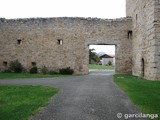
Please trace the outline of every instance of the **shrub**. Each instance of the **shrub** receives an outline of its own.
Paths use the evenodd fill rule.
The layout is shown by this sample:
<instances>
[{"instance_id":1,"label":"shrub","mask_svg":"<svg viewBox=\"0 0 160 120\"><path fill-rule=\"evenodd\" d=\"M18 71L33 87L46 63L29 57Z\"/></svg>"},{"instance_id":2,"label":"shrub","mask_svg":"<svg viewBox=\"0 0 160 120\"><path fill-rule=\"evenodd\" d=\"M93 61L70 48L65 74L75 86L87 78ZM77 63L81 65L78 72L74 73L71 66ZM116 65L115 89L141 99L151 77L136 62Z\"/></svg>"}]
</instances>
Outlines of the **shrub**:
<instances>
[{"instance_id":1,"label":"shrub","mask_svg":"<svg viewBox=\"0 0 160 120\"><path fill-rule=\"evenodd\" d=\"M110 62L109 60L108 65L111 66L112 64L111 60Z\"/></svg>"},{"instance_id":2,"label":"shrub","mask_svg":"<svg viewBox=\"0 0 160 120\"><path fill-rule=\"evenodd\" d=\"M12 71L8 68L7 68L3 70L2 73L11 73Z\"/></svg>"},{"instance_id":3,"label":"shrub","mask_svg":"<svg viewBox=\"0 0 160 120\"><path fill-rule=\"evenodd\" d=\"M28 73L27 69L23 67L23 71L21 72L25 73Z\"/></svg>"},{"instance_id":4,"label":"shrub","mask_svg":"<svg viewBox=\"0 0 160 120\"><path fill-rule=\"evenodd\" d=\"M48 72L48 70L46 66L43 66L41 69L41 73L43 74L47 74Z\"/></svg>"},{"instance_id":5,"label":"shrub","mask_svg":"<svg viewBox=\"0 0 160 120\"><path fill-rule=\"evenodd\" d=\"M20 73L23 71L23 67L21 63L17 60L13 61L12 60L9 64L9 69L11 72Z\"/></svg>"},{"instance_id":6,"label":"shrub","mask_svg":"<svg viewBox=\"0 0 160 120\"><path fill-rule=\"evenodd\" d=\"M30 70L29 72L32 74L34 74L38 73L38 68L35 66L33 66Z\"/></svg>"},{"instance_id":7,"label":"shrub","mask_svg":"<svg viewBox=\"0 0 160 120\"><path fill-rule=\"evenodd\" d=\"M72 75L74 72L74 70L69 67L65 68L63 68L59 70L59 73L63 75Z\"/></svg>"},{"instance_id":8,"label":"shrub","mask_svg":"<svg viewBox=\"0 0 160 120\"><path fill-rule=\"evenodd\" d=\"M49 74L51 75L60 74L57 72L52 70L48 72L50 73Z\"/></svg>"}]
</instances>

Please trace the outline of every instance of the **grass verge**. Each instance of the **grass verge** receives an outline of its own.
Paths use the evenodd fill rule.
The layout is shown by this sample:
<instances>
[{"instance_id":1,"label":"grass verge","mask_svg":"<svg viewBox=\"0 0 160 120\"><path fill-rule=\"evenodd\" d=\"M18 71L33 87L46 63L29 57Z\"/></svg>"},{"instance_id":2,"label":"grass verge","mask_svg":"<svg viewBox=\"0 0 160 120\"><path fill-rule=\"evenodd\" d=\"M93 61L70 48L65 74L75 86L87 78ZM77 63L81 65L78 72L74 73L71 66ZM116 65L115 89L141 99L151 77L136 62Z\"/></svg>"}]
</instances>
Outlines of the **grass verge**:
<instances>
[{"instance_id":1,"label":"grass verge","mask_svg":"<svg viewBox=\"0 0 160 120\"><path fill-rule=\"evenodd\" d=\"M110 70L114 70L114 67L112 66L105 66L92 64L89 64L89 69L93 69L102 70L109 69Z\"/></svg>"},{"instance_id":2,"label":"grass verge","mask_svg":"<svg viewBox=\"0 0 160 120\"><path fill-rule=\"evenodd\" d=\"M128 95L131 100L143 113L150 114L156 114L160 115L160 81L150 81L142 79L139 78L134 76L128 75L115 75L114 78L114 82ZM155 120L160 120L160 118L158 119Z\"/></svg>"},{"instance_id":3,"label":"grass verge","mask_svg":"<svg viewBox=\"0 0 160 120\"><path fill-rule=\"evenodd\" d=\"M55 75L51 75L47 74L46 75L42 74L36 74L22 73L0 73L0 79L10 79L25 78L48 78L59 77L74 76L79 76L77 75L57 75L59 74Z\"/></svg>"},{"instance_id":4,"label":"grass verge","mask_svg":"<svg viewBox=\"0 0 160 120\"><path fill-rule=\"evenodd\" d=\"M58 91L58 89L49 87L35 86L14 86L16 87L10 86L0 86L0 120L26 120L26 119L40 110L40 108L48 104L48 103L52 96L56 94Z\"/></svg>"}]
</instances>

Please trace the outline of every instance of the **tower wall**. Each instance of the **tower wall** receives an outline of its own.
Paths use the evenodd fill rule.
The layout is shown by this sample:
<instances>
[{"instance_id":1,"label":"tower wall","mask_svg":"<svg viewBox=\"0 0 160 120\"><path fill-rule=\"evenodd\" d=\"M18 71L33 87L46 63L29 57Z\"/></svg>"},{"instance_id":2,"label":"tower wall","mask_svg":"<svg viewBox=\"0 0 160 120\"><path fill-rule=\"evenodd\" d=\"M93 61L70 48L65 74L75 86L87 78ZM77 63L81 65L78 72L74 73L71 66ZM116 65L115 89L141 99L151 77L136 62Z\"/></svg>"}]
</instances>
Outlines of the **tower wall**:
<instances>
[{"instance_id":1,"label":"tower wall","mask_svg":"<svg viewBox=\"0 0 160 120\"><path fill-rule=\"evenodd\" d=\"M155 15L155 11L156 1L154 0L126 0L126 12L127 16L131 16L132 18L132 29L133 33L132 46L132 71L133 75L140 76L144 77L144 78L153 80L158 79L160 79L160 78L157 72L160 67L159 67L157 59L157 47L156 36Z\"/></svg>"}]
</instances>

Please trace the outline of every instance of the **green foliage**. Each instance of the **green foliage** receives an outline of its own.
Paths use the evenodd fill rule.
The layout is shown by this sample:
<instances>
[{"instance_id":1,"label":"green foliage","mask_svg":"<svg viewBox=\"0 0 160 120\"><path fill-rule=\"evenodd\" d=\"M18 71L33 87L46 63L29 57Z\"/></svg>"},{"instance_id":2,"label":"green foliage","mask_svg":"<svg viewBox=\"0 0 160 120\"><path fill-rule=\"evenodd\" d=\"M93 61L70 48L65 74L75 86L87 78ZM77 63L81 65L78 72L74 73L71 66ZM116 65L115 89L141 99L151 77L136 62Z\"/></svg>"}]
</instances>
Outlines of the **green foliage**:
<instances>
[{"instance_id":1,"label":"green foliage","mask_svg":"<svg viewBox=\"0 0 160 120\"><path fill-rule=\"evenodd\" d=\"M38 68L35 66L33 66L30 70L29 72L32 74L34 74L38 73Z\"/></svg>"},{"instance_id":2,"label":"green foliage","mask_svg":"<svg viewBox=\"0 0 160 120\"><path fill-rule=\"evenodd\" d=\"M74 72L74 70L69 67L65 68L63 68L59 70L59 73L63 75L72 75Z\"/></svg>"},{"instance_id":3,"label":"green foliage","mask_svg":"<svg viewBox=\"0 0 160 120\"><path fill-rule=\"evenodd\" d=\"M123 89L132 101L141 111L141 112L149 114L159 114L160 116L160 103L159 105L160 97L160 81L150 81L142 79L139 78L134 76L128 75L115 75L114 78L114 82L122 89ZM155 120L160 120L160 118L158 119Z\"/></svg>"},{"instance_id":4,"label":"green foliage","mask_svg":"<svg viewBox=\"0 0 160 120\"><path fill-rule=\"evenodd\" d=\"M12 60L9 64L9 70L15 73L21 73L23 71L23 67L21 63L17 60L13 61Z\"/></svg>"},{"instance_id":5,"label":"green foliage","mask_svg":"<svg viewBox=\"0 0 160 120\"><path fill-rule=\"evenodd\" d=\"M50 71L49 72L50 75L56 75L60 73L57 72L52 70Z\"/></svg>"},{"instance_id":6,"label":"green foliage","mask_svg":"<svg viewBox=\"0 0 160 120\"><path fill-rule=\"evenodd\" d=\"M34 114L40 110L39 108L46 106L51 98L51 97L57 93L58 93L58 89L50 87L34 86L18 86L14 87L4 86L0 86L0 120L27 120L30 116Z\"/></svg>"},{"instance_id":7,"label":"green foliage","mask_svg":"<svg viewBox=\"0 0 160 120\"><path fill-rule=\"evenodd\" d=\"M47 67L45 66L44 65L41 69L41 73L43 74L47 74L49 72Z\"/></svg>"},{"instance_id":8,"label":"green foliage","mask_svg":"<svg viewBox=\"0 0 160 120\"><path fill-rule=\"evenodd\" d=\"M92 60L96 62L97 63L100 61L99 56L98 58L98 54L97 56L95 52L92 52L96 49L89 49L89 63L90 65Z\"/></svg>"},{"instance_id":9,"label":"green foliage","mask_svg":"<svg viewBox=\"0 0 160 120\"><path fill-rule=\"evenodd\" d=\"M111 66L112 64L111 60L110 62L109 60L108 65Z\"/></svg>"},{"instance_id":10,"label":"green foliage","mask_svg":"<svg viewBox=\"0 0 160 120\"><path fill-rule=\"evenodd\" d=\"M96 63L100 62L100 59L98 55L95 55L94 59Z\"/></svg>"},{"instance_id":11,"label":"green foliage","mask_svg":"<svg viewBox=\"0 0 160 120\"><path fill-rule=\"evenodd\" d=\"M8 68L7 68L3 70L2 73L11 73L12 71Z\"/></svg>"}]
</instances>

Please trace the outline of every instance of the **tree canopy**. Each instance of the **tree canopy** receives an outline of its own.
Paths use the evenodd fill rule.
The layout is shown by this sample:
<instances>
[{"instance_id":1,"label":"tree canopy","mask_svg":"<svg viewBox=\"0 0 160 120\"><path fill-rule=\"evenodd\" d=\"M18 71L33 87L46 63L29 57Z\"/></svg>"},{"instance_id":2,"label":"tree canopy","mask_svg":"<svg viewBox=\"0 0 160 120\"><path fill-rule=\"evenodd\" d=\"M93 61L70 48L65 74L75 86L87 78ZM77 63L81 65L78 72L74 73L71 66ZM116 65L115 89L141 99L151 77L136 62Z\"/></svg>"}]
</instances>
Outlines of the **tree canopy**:
<instances>
[{"instance_id":1,"label":"tree canopy","mask_svg":"<svg viewBox=\"0 0 160 120\"><path fill-rule=\"evenodd\" d=\"M93 51L96 49L89 49L89 64L91 64L92 60L97 63L101 60L99 58L98 55Z\"/></svg>"}]
</instances>

